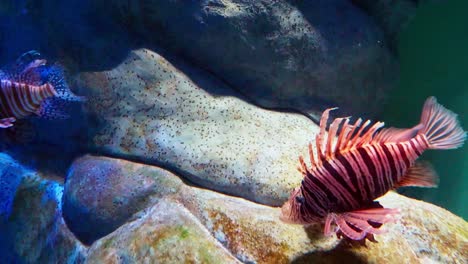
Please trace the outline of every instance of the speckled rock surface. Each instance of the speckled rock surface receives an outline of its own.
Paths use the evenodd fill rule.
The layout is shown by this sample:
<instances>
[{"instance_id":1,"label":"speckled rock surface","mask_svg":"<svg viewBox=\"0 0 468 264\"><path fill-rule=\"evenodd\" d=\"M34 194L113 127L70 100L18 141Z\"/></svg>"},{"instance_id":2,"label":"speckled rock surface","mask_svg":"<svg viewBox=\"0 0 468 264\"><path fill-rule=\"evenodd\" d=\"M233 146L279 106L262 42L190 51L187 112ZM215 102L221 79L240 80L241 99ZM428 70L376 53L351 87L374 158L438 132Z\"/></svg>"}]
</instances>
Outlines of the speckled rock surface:
<instances>
[{"instance_id":1,"label":"speckled rock surface","mask_svg":"<svg viewBox=\"0 0 468 264\"><path fill-rule=\"evenodd\" d=\"M63 199L63 215L69 227L81 241L89 244L113 231L126 222L133 214L150 206L156 202L158 198L178 191L181 183L180 179L172 175L168 177L169 172L159 168L129 163L125 161L113 160L101 157L86 156L75 161L68 174Z\"/></svg>"},{"instance_id":2,"label":"speckled rock surface","mask_svg":"<svg viewBox=\"0 0 468 264\"><path fill-rule=\"evenodd\" d=\"M387 233L375 237L379 243L351 244L333 237L323 237L322 227L317 225L307 227L285 224L279 220L280 209L254 203L247 200L187 185L176 176L170 173L150 173L161 169L155 167L114 159L99 157L88 157L87 159L106 160L124 168L129 178L138 173L146 175L159 183L154 187L161 191L166 190L164 195L155 195L151 198L156 205L150 209L144 210L127 219L127 223L109 235L98 240L91 246L88 262L95 263L124 259L132 262L151 261L162 256L169 257L173 262L190 261L207 257L206 262L215 263L221 257L231 261L232 256L245 263L344 263L399 263L403 260L407 263L426 263L430 262L453 263L462 263L468 256L466 249L468 245L468 223L447 211L438 207L393 193L388 194L379 200L386 207L401 209L402 213L400 222L386 225ZM178 251L187 253L187 259L175 254L169 245L178 246ZM208 257L201 252L213 252ZM124 204L120 204L121 209L129 208ZM180 229L181 225L187 226L187 230ZM190 238L186 241L180 241L182 237ZM73 177L87 176L75 174ZM198 239L203 242L194 243Z\"/></svg>"},{"instance_id":3,"label":"speckled rock surface","mask_svg":"<svg viewBox=\"0 0 468 264\"><path fill-rule=\"evenodd\" d=\"M312 1L238 0L221 0L188 2L163 0L151 1L116 1L110 7L107 1L95 1L97 6L106 6L105 12L111 12L109 16L126 28L136 33L138 37L152 43L161 44L175 52L183 55L227 82L261 105L267 107L282 107L300 109L305 112L322 111L324 106L339 105L345 113L375 115L380 108L385 95L391 87L397 73L392 57L385 44L384 34L370 17L348 0Z\"/></svg>"},{"instance_id":4,"label":"speckled rock surface","mask_svg":"<svg viewBox=\"0 0 468 264\"><path fill-rule=\"evenodd\" d=\"M10 208L4 212L0 221L0 251L2 263L82 263L86 255L86 249L75 237L66 226L61 214L61 202L63 186L55 181L45 179L32 170L24 167L6 154L1 154L0 165L2 184L2 191L6 190L4 179L16 177L18 182L10 181L10 188L15 191L10 192L11 201Z\"/></svg>"},{"instance_id":5,"label":"speckled rock surface","mask_svg":"<svg viewBox=\"0 0 468 264\"><path fill-rule=\"evenodd\" d=\"M96 126L90 125L89 130L96 130L92 143L99 152L111 155L128 158L172 168L180 175L190 181L210 189L242 197L265 204L280 205L288 197L290 190L300 182L302 176L297 171L297 157L306 151L308 142L313 138L319 127L302 115L269 111L254 106L238 98L238 94L210 77L206 72L196 70L173 60L169 61L152 51L142 49L131 52L128 57L122 64L110 71L100 72L84 73L77 77L79 87L87 87L89 94L89 111L96 116Z\"/></svg>"},{"instance_id":6,"label":"speckled rock surface","mask_svg":"<svg viewBox=\"0 0 468 264\"><path fill-rule=\"evenodd\" d=\"M88 257L85 263L152 263L156 261L158 263L239 263L220 243L210 236L210 234L190 212L179 204L168 201L163 201L150 208L146 211L141 213L138 219L123 226L110 235L98 241L90 248Z\"/></svg>"}]
</instances>

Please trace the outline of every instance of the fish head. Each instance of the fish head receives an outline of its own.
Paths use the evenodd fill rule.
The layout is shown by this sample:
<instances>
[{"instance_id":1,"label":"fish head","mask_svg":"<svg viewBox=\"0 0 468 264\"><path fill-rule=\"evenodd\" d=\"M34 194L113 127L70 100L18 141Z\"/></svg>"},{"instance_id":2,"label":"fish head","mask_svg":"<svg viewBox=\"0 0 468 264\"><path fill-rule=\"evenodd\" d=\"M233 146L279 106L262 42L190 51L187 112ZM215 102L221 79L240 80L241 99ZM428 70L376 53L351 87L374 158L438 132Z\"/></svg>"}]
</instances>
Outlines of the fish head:
<instances>
[{"instance_id":1,"label":"fish head","mask_svg":"<svg viewBox=\"0 0 468 264\"><path fill-rule=\"evenodd\" d=\"M292 191L290 196L287 202L281 207L280 220L286 223L295 224L305 224L305 223L301 218L299 213L300 213L301 206L303 206L304 201L304 197L302 196L301 189L299 186Z\"/></svg>"}]
</instances>

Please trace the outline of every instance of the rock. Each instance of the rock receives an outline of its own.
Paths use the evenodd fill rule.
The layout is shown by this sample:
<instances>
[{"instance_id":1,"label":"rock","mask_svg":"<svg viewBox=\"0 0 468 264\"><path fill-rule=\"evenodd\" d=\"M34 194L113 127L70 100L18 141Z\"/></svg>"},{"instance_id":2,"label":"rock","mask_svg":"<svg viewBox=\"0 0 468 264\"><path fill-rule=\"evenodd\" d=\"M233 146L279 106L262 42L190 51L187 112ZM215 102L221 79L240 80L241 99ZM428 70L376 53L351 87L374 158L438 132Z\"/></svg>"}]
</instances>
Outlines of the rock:
<instances>
[{"instance_id":1,"label":"rock","mask_svg":"<svg viewBox=\"0 0 468 264\"><path fill-rule=\"evenodd\" d=\"M340 106L345 114L374 116L380 109L384 96L390 89L397 73L394 61L386 46L383 33L367 15L346 0L323 1L223 0L188 3L173 1L120 1L114 7L114 18L125 22L127 27L133 27L135 32L188 57L197 64L207 69L264 107L278 107L298 109L308 113L323 110L325 106Z\"/></svg>"},{"instance_id":2,"label":"rock","mask_svg":"<svg viewBox=\"0 0 468 264\"><path fill-rule=\"evenodd\" d=\"M11 207L4 211L3 217L0 221L0 252L3 263L82 263L86 255L86 249L67 228L61 216L61 202L63 187L60 183L42 178L38 173L24 167L6 154L1 154L0 167L1 190L8 190L11 202ZM5 178L10 178L14 176L18 179L10 182L10 186L6 187L7 182Z\"/></svg>"},{"instance_id":3,"label":"rock","mask_svg":"<svg viewBox=\"0 0 468 264\"><path fill-rule=\"evenodd\" d=\"M288 197L291 189L299 183L302 176L296 169L298 156L305 153L308 143L317 132L318 127L306 117L298 114L269 111L254 106L240 99L238 94L212 78L206 73L178 63L175 59L169 61L154 52L144 49L140 49L130 53L128 58L119 66L109 71L83 73L77 77L77 86L87 87L89 94L88 110L92 116L96 116L96 123L90 123L89 131L95 130L92 144L94 149L107 155L127 158L171 168L190 182L215 190L270 205L281 205Z\"/></svg>"},{"instance_id":4,"label":"rock","mask_svg":"<svg viewBox=\"0 0 468 264\"><path fill-rule=\"evenodd\" d=\"M90 244L96 240L110 233L126 222L133 214L150 206L154 203L156 198L178 191L181 181L175 177L167 177L168 172L159 168L133 164L129 167L128 162L98 157L86 156L74 162L67 177L63 199L63 210L64 218L70 228L78 238L86 244Z\"/></svg>"},{"instance_id":5,"label":"rock","mask_svg":"<svg viewBox=\"0 0 468 264\"><path fill-rule=\"evenodd\" d=\"M295 109L314 114L326 107L339 106L343 114L374 117L381 109L385 96L393 85L398 74L395 61L387 47L383 32L367 14L347 0L319 1L235 0L216 0L191 2L162 0L145 1L67 1L47 0L30 11L38 18L49 41L55 48L51 52L61 51L62 55L72 58L81 70L109 69L121 59L129 48L156 45L161 45L202 68L206 69L263 107ZM109 50L113 51L107 56L101 55Z\"/></svg>"},{"instance_id":6,"label":"rock","mask_svg":"<svg viewBox=\"0 0 468 264\"><path fill-rule=\"evenodd\" d=\"M168 201L161 201L140 216L140 218L123 226L110 235L98 241L90 248L88 257L85 263L153 263L155 260L159 263L240 263L218 242L211 235L189 211L176 203Z\"/></svg>"},{"instance_id":7,"label":"rock","mask_svg":"<svg viewBox=\"0 0 468 264\"><path fill-rule=\"evenodd\" d=\"M342 263L377 263L383 260L387 263L401 263L402 258L408 263L426 263L430 262L455 263L464 263L468 255L466 249L468 242L468 224L462 219L439 207L405 197L392 192L379 199L385 207L401 209L401 220L394 224L386 224L387 233L376 236L377 243L366 242L366 245L351 244L333 237L323 237L321 225L306 226L285 224L279 220L280 209L254 203L250 201L191 186L180 181L177 176L170 173L149 173L161 170L155 167L114 159L99 157L89 157L85 159L104 160L122 167L129 179L136 173L154 177L156 191L151 198L156 205L133 215L127 222L109 235L98 240L91 246L87 263L100 263L121 259L132 262L152 261L163 257L178 262L199 260L205 256L205 263L220 263L232 261L232 255L242 262L251 263ZM91 174L71 174L71 177L91 177ZM129 209L128 205L120 204L120 210ZM185 254L175 255L174 248ZM139 188L137 182L132 182L134 188ZM158 192L165 190L165 194L159 196ZM209 256L201 252L210 252ZM188 230L181 230L182 225ZM98 203L94 208L100 208ZM185 236L188 240L180 239Z\"/></svg>"}]
</instances>

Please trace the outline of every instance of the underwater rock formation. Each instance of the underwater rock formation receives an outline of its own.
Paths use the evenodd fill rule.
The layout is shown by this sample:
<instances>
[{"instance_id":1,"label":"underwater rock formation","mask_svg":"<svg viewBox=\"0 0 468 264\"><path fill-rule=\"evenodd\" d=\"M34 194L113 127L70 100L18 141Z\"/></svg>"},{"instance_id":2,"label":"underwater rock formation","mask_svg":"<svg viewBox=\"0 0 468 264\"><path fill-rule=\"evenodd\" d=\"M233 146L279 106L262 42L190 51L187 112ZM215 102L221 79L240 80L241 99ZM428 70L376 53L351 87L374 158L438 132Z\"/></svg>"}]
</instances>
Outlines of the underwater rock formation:
<instances>
[{"instance_id":1,"label":"underwater rock formation","mask_svg":"<svg viewBox=\"0 0 468 264\"><path fill-rule=\"evenodd\" d=\"M265 110L245 102L240 96L205 72L181 64L174 60L167 60L155 52L145 49L141 49L131 52L126 60L111 71L84 73L78 76L78 86L89 88L88 112L96 117L96 127L90 126L90 131L95 130L92 145L99 152L171 168L187 180L210 189L242 197L266 204L280 206L287 198L293 187L298 185L302 177L296 169L298 155L306 151L308 143L317 131L317 125L302 115Z\"/></svg>"},{"instance_id":2,"label":"underwater rock formation","mask_svg":"<svg viewBox=\"0 0 468 264\"><path fill-rule=\"evenodd\" d=\"M2 202L10 200L9 206L2 206L0 225L0 251L2 263L80 263L85 259L86 249L75 237L66 226L62 217L61 204L63 186L54 180L45 179L34 171L23 166L6 154L0 154L0 186Z\"/></svg>"},{"instance_id":3,"label":"underwater rock formation","mask_svg":"<svg viewBox=\"0 0 468 264\"><path fill-rule=\"evenodd\" d=\"M148 207L157 202L157 198L176 192L180 186L180 178L164 176L171 173L156 167L149 167L101 157L86 156L75 161L67 177L63 199L63 215L68 225L82 242L89 244L110 233L126 222L132 215Z\"/></svg>"},{"instance_id":4,"label":"underwater rock formation","mask_svg":"<svg viewBox=\"0 0 468 264\"><path fill-rule=\"evenodd\" d=\"M394 61L387 48L384 35L371 18L350 2L345 0L323 1L281 1L265 0L231 1L233 0L185 2L184 1L119 1L109 8L113 18L132 30L140 37L162 45L187 57L193 62L225 81L259 104L266 107L278 107L299 109L309 113L320 110L327 106L339 105L347 113L372 116L377 113L381 106L385 95L392 85L396 71Z\"/></svg>"},{"instance_id":5,"label":"underwater rock formation","mask_svg":"<svg viewBox=\"0 0 468 264\"><path fill-rule=\"evenodd\" d=\"M385 42L385 35L374 19L351 1L345 0L322 1L224 0L187 2L162 0L122 1L92 1L74 0L66 1L49 0L33 5L29 13L37 18L46 37L44 48L52 49L51 53L63 56L88 70L99 68L109 68L125 54L125 45L131 48L154 45L163 46L187 60L210 72L263 107L297 109L303 112L315 114L327 107L338 105L344 113L368 117L378 114L386 95L393 85L398 74L395 61Z\"/></svg>"},{"instance_id":6,"label":"underwater rock formation","mask_svg":"<svg viewBox=\"0 0 468 264\"><path fill-rule=\"evenodd\" d=\"M143 0L138 1L44 0L40 1L24 1L24 12L8 20L0 30L4 43L0 47L9 56L21 49L34 48L60 59L76 76L72 88L88 96L85 115L76 108L70 122L55 123L37 119L30 124L34 131L34 140L24 142L34 154L19 150L22 161L36 166L39 160L46 160L40 168L28 169L7 155L0 154L0 261L22 263L125 263L166 262L233 263L402 263L425 263L429 262L464 263L468 257L468 224L444 209L392 193L380 198L383 206L402 209L401 221L386 226L388 233L376 236L378 243L356 244L322 235L322 226L290 225L279 221L280 207L293 188L299 186L302 176L296 169L298 156L304 152L319 128L308 118L293 111L314 114L325 107L338 105L346 115L361 113L376 115L397 74L393 57L383 37L399 25L382 30L368 14L374 15L375 8L363 6L370 1L329 0L324 1L222 0L193 1ZM84 155L70 166L64 185L61 178L51 178L47 171L61 172L77 154L93 153L98 156ZM407 16L396 13L393 21L404 22ZM169 55L157 47L163 47L176 55ZM265 110L262 106L287 110Z\"/></svg>"},{"instance_id":7,"label":"underwater rock formation","mask_svg":"<svg viewBox=\"0 0 468 264\"><path fill-rule=\"evenodd\" d=\"M97 242L90 248L88 257L85 263L150 263L156 260L159 263L241 263L235 258L213 237L209 233L193 215L179 204L168 201L158 203L142 214L139 219L125 225L110 235Z\"/></svg>"},{"instance_id":8,"label":"underwater rock formation","mask_svg":"<svg viewBox=\"0 0 468 264\"><path fill-rule=\"evenodd\" d=\"M432 261L447 263L462 263L468 256L465 249L468 244L468 224L462 219L439 207L405 197L391 192L378 200L386 207L401 209L401 220L394 224L387 224L387 233L376 236L377 243L369 243L365 245L349 244L334 237L323 237L321 226L310 226L292 225L284 223L279 220L280 209L257 204L246 200L191 186L184 183L175 175L156 167L111 158L87 156L72 166L82 172L70 174L70 181L77 183L74 178L88 178L80 181L85 182L93 177L93 169L85 165L94 162L102 162L119 168L135 189L147 186L147 182L158 182L153 186L157 190L147 198L155 204L124 220L118 229L92 244L87 261L91 263L100 263L120 259L136 263L153 259L203 262L208 263L235 262L234 258L247 263L343 263L379 263L383 261L387 263L425 263ZM105 201L98 201L97 197L103 197L92 185L68 185L65 191L79 191L98 202L88 206L91 212L97 215L101 213L98 208L102 207L102 213L109 213ZM116 213L127 210L136 211L126 202L114 205ZM107 197L113 196L118 198L122 195L118 188L104 188ZM117 179L122 179L119 174L109 174L108 181L117 185ZM100 228L103 224L95 223L88 228ZM186 256L176 252L186 252Z\"/></svg>"}]
</instances>

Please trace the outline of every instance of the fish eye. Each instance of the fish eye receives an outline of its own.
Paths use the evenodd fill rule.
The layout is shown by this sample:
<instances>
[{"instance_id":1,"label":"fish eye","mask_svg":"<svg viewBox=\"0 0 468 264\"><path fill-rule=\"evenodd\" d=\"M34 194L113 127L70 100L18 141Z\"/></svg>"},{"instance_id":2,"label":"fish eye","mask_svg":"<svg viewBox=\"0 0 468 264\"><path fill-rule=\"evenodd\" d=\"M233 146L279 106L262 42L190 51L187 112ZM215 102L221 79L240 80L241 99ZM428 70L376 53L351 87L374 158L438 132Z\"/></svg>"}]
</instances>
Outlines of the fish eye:
<instances>
[{"instance_id":1,"label":"fish eye","mask_svg":"<svg viewBox=\"0 0 468 264\"><path fill-rule=\"evenodd\" d=\"M304 203L304 197L298 195L298 196L295 197L296 202L300 203L300 204Z\"/></svg>"}]
</instances>

